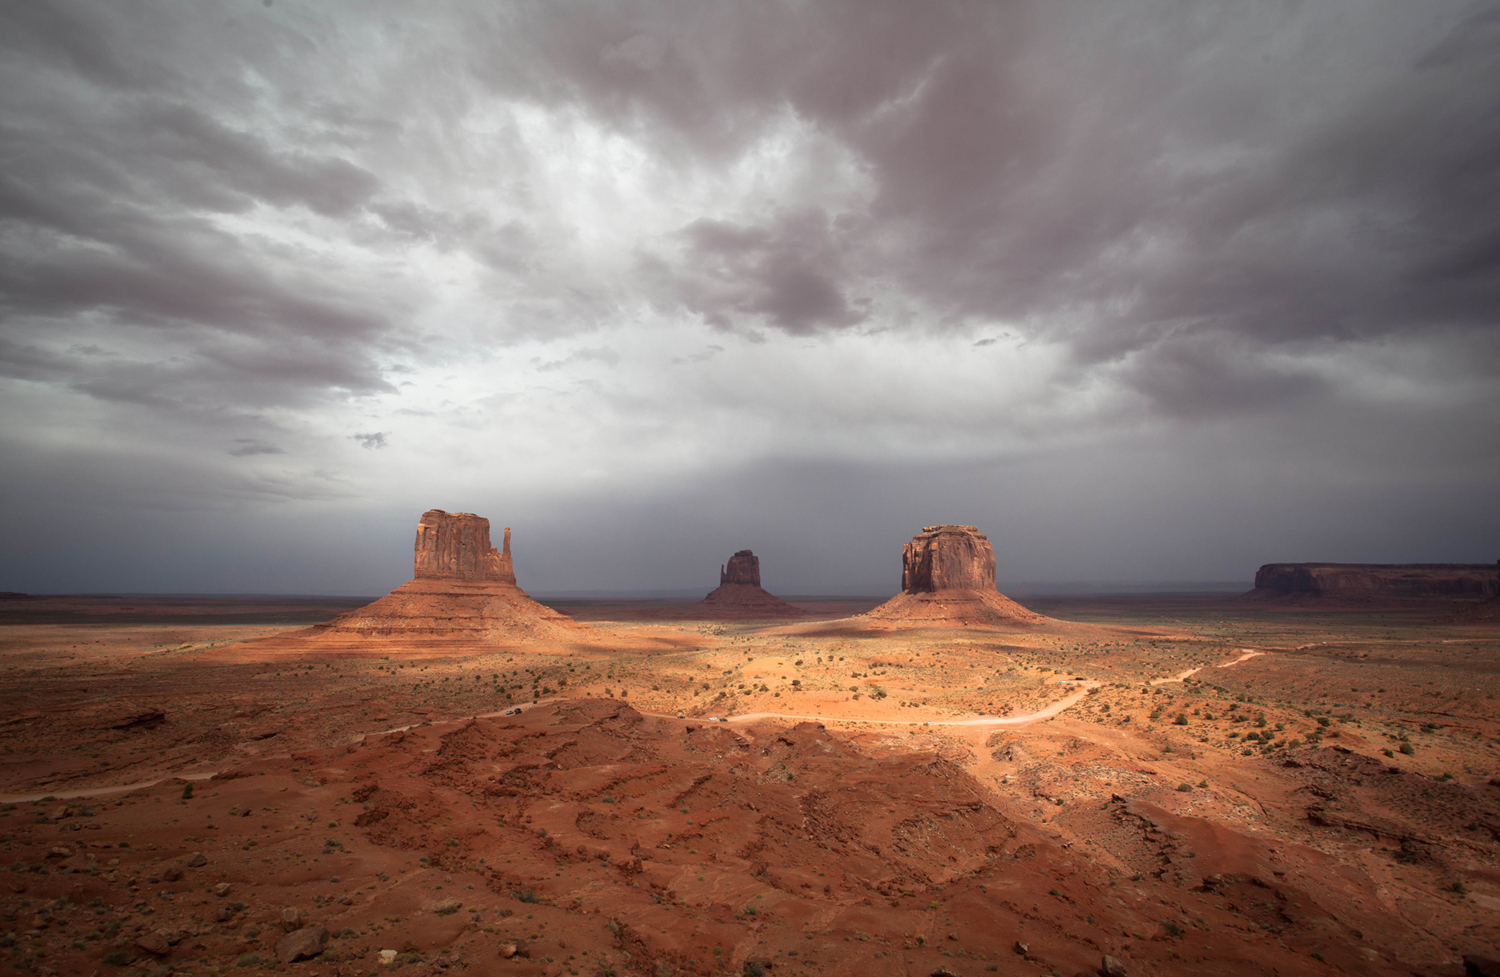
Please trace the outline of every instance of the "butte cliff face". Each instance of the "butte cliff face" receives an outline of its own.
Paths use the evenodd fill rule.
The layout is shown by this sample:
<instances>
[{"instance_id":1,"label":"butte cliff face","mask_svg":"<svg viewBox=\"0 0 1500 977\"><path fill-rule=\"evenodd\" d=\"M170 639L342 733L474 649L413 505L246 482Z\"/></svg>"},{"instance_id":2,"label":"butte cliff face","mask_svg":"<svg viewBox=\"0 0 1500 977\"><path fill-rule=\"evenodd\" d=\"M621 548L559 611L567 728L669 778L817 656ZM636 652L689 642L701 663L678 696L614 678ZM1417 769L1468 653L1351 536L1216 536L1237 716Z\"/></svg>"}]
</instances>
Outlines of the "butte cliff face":
<instances>
[{"instance_id":1,"label":"butte cliff face","mask_svg":"<svg viewBox=\"0 0 1500 977\"><path fill-rule=\"evenodd\" d=\"M944 627L961 626L1016 628L1048 623L1050 619L1026 609L998 592L995 586L995 558L992 544L975 526L949 524L926 527L902 548L902 593L864 615L876 626Z\"/></svg>"},{"instance_id":2,"label":"butte cliff face","mask_svg":"<svg viewBox=\"0 0 1500 977\"><path fill-rule=\"evenodd\" d=\"M758 559L750 549L744 549L733 554L726 565L721 566L720 585L731 584L743 584L757 587L761 585Z\"/></svg>"},{"instance_id":3,"label":"butte cliff face","mask_svg":"<svg viewBox=\"0 0 1500 977\"><path fill-rule=\"evenodd\" d=\"M995 590L995 557L991 543L975 526L942 525L926 527L903 548L902 591L909 593L931 593L947 590Z\"/></svg>"},{"instance_id":4,"label":"butte cliff face","mask_svg":"<svg viewBox=\"0 0 1500 977\"><path fill-rule=\"evenodd\" d=\"M504 528L504 552L497 552L490 542L490 525L488 519L469 513L448 513L437 508L423 514L418 525L415 546L414 579L492 581L515 584L510 544L510 528Z\"/></svg>"},{"instance_id":5,"label":"butte cliff face","mask_svg":"<svg viewBox=\"0 0 1500 977\"><path fill-rule=\"evenodd\" d=\"M1256 599L1291 600L1320 598L1358 602L1442 598L1483 598L1496 596L1500 589L1495 566L1490 564L1359 564L1301 563L1262 565L1256 573L1254 590L1245 596Z\"/></svg>"},{"instance_id":6,"label":"butte cliff face","mask_svg":"<svg viewBox=\"0 0 1500 977\"><path fill-rule=\"evenodd\" d=\"M760 585L759 560L750 549L736 552L721 569L719 587L707 595L699 605L709 616L745 618L803 616L806 612L766 592Z\"/></svg>"},{"instance_id":7,"label":"butte cliff face","mask_svg":"<svg viewBox=\"0 0 1500 977\"><path fill-rule=\"evenodd\" d=\"M567 617L530 599L516 583L510 546L510 529L505 528L503 552L491 546L489 520L476 515L433 509L423 514L418 525L414 551L414 579L366 607L342 614L318 629L327 636L392 637L471 640L487 642L566 637L581 627Z\"/></svg>"}]
</instances>

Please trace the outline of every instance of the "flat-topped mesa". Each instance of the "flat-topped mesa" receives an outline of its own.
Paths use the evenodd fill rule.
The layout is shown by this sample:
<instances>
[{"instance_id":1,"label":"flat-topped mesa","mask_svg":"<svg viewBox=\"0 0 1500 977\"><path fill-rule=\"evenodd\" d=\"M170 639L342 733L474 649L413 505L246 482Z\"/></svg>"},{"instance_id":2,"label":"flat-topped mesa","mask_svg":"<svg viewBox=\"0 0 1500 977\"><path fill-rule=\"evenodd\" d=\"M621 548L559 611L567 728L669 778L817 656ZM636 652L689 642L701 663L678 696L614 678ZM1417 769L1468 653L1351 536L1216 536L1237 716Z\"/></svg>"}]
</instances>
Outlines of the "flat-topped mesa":
<instances>
[{"instance_id":1,"label":"flat-topped mesa","mask_svg":"<svg viewBox=\"0 0 1500 977\"><path fill-rule=\"evenodd\" d=\"M1057 623L1027 609L999 593L995 585L995 555L990 541L976 526L947 524L926 527L902 548L902 593L862 616L876 628L949 627L1026 628Z\"/></svg>"},{"instance_id":2,"label":"flat-topped mesa","mask_svg":"<svg viewBox=\"0 0 1500 977\"><path fill-rule=\"evenodd\" d=\"M995 555L990 541L976 526L946 524L926 527L903 548L902 591L909 593L931 593L949 590L995 590Z\"/></svg>"},{"instance_id":3,"label":"flat-topped mesa","mask_svg":"<svg viewBox=\"0 0 1500 977\"><path fill-rule=\"evenodd\" d=\"M807 613L765 591L760 584L759 560L749 548L735 552L727 563L721 566L719 587L707 595L698 605L707 616L738 618L776 617L797 617Z\"/></svg>"},{"instance_id":4,"label":"flat-topped mesa","mask_svg":"<svg viewBox=\"0 0 1500 977\"><path fill-rule=\"evenodd\" d=\"M735 552L726 565L721 565L720 586L731 583L752 585L757 587L761 586L759 560L750 549Z\"/></svg>"},{"instance_id":5,"label":"flat-topped mesa","mask_svg":"<svg viewBox=\"0 0 1500 977\"><path fill-rule=\"evenodd\" d=\"M415 543L414 578L516 583L510 547L510 528L504 530L503 552L497 552L491 544L489 519L469 513L449 513L438 508L424 512L419 522Z\"/></svg>"},{"instance_id":6,"label":"flat-topped mesa","mask_svg":"<svg viewBox=\"0 0 1500 977\"><path fill-rule=\"evenodd\" d=\"M1255 575L1255 589L1245 596L1260 599L1326 599L1364 601L1380 599L1488 598L1500 593L1495 567L1489 564L1378 564L1288 563L1262 565Z\"/></svg>"}]
</instances>

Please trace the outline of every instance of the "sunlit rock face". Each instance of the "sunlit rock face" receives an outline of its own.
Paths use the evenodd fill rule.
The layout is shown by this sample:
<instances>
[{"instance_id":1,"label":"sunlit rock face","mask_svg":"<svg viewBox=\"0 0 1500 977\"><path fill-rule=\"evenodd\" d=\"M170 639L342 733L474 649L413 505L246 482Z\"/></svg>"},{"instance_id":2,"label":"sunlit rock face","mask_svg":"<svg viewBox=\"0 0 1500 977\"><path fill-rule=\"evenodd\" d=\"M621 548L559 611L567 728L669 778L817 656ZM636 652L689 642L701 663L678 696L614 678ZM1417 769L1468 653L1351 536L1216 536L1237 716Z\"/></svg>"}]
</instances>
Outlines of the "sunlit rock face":
<instances>
[{"instance_id":1,"label":"sunlit rock face","mask_svg":"<svg viewBox=\"0 0 1500 977\"><path fill-rule=\"evenodd\" d=\"M317 628L326 636L454 638L468 641L487 642L567 638L581 627L565 616L530 599L517 584L512 560L509 528L505 529L503 551L498 551L490 544L490 520L470 513L450 513L435 508L421 515L415 540L414 579L364 608L348 612Z\"/></svg>"},{"instance_id":2,"label":"sunlit rock face","mask_svg":"<svg viewBox=\"0 0 1500 977\"><path fill-rule=\"evenodd\" d=\"M1057 624L998 593L995 584L995 557L991 542L973 525L944 524L926 527L902 548L902 593L862 616L873 628L978 627L1021 629Z\"/></svg>"},{"instance_id":3,"label":"sunlit rock face","mask_svg":"<svg viewBox=\"0 0 1500 977\"><path fill-rule=\"evenodd\" d=\"M510 528L504 529L504 552L497 552L490 542L490 525L488 519L469 513L448 513L438 508L423 513L418 525L415 544L414 578L515 583L510 546Z\"/></svg>"},{"instance_id":4,"label":"sunlit rock face","mask_svg":"<svg viewBox=\"0 0 1500 977\"><path fill-rule=\"evenodd\" d=\"M995 558L991 542L973 525L938 525L926 527L903 548L902 591L909 593L931 593L949 590L995 590Z\"/></svg>"}]
</instances>

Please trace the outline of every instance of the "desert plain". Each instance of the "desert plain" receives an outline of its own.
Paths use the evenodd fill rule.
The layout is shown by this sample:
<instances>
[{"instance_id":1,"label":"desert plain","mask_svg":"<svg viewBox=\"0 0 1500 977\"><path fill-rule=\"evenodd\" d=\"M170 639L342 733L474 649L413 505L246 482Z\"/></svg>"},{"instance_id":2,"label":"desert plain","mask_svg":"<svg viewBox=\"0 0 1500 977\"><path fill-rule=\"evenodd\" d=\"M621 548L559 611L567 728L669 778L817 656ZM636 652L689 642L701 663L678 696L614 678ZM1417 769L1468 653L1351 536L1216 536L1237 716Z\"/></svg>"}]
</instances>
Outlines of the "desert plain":
<instances>
[{"instance_id":1,"label":"desert plain","mask_svg":"<svg viewBox=\"0 0 1500 977\"><path fill-rule=\"evenodd\" d=\"M323 974L766 975L1384 974L1461 975L1500 948L1500 638L1491 598L1349 599L1158 595L1031 600L1013 616L972 622L925 613L880 617L877 598L786 598L795 610L768 618L688 601L552 601L534 629L431 632L347 628L367 600L187 598L22 598L0 602L0 959L19 972L46 974Z\"/></svg>"}]
</instances>

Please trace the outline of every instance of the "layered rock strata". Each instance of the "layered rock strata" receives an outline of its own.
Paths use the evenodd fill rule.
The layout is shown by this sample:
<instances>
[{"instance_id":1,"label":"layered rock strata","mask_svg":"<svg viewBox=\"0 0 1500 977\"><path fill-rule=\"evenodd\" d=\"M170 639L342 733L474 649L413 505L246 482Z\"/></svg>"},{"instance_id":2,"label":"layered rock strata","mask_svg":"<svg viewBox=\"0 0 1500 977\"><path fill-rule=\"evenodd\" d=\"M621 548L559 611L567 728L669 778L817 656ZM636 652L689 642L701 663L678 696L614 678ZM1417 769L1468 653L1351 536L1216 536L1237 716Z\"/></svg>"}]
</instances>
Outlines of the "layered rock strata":
<instances>
[{"instance_id":1,"label":"layered rock strata","mask_svg":"<svg viewBox=\"0 0 1500 977\"><path fill-rule=\"evenodd\" d=\"M995 558L991 541L974 526L948 524L926 527L903 548L902 593L864 615L872 623L893 626L969 626L1015 628L1047 623L1050 619L1026 609L998 592L995 586Z\"/></svg>"},{"instance_id":2,"label":"layered rock strata","mask_svg":"<svg viewBox=\"0 0 1500 977\"><path fill-rule=\"evenodd\" d=\"M699 606L713 616L734 617L797 617L807 613L768 593L760 585L759 560L750 549L736 552L721 569L719 587L706 596Z\"/></svg>"},{"instance_id":3,"label":"layered rock strata","mask_svg":"<svg viewBox=\"0 0 1500 977\"><path fill-rule=\"evenodd\" d=\"M1255 575L1255 589L1245 596L1256 599L1301 598L1329 598L1360 601L1391 599L1436 598L1485 598L1500 595L1500 579L1493 564L1371 564L1285 563L1262 565Z\"/></svg>"},{"instance_id":4,"label":"layered rock strata","mask_svg":"<svg viewBox=\"0 0 1500 977\"><path fill-rule=\"evenodd\" d=\"M469 513L448 513L437 508L423 514L419 522L415 545L414 578L477 581L494 581L516 584L510 546L510 527L504 529L503 552L497 552L490 542L490 525L488 519Z\"/></svg>"},{"instance_id":5,"label":"layered rock strata","mask_svg":"<svg viewBox=\"0 0 1500 977\"><path fill-rule=\"evenodd\" d=\"M367 636L426 636L485 640L560 637L580 627L571 619L532 600L516 583L510 546L510 528L504 530L504 550L497 552L490 542L488 519L469 513L450 513L435 509L422 514L416 535L413 580L365 607L339 615L318 628L322 633Z\"/></svg>"}]
</instances>

